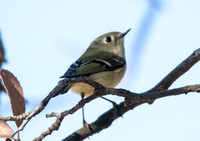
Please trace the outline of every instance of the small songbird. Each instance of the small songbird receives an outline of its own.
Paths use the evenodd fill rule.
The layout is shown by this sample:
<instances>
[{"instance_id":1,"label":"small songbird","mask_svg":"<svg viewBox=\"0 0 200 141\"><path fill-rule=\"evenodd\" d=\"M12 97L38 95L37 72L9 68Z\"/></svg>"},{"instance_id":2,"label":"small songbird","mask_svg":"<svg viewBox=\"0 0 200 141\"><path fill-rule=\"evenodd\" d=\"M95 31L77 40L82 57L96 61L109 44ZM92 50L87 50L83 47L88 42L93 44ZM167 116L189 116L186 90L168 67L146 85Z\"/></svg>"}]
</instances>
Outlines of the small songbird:
<instances>
[{"instance_id":1,"label":"small songbird","mask_svg":"<svg viewBox=\"0 0 200 141\"><path fill-rule=\"evenodd\" d=\"M126 68L125 52L123 43L124 41L124 37L130 30L130 29L123 33L117 32L113 32L107 33L99 37L94 40L83 54L76 62L72 64L66 72L61 78L71 78L79 76L83 76L95 81L106 87L114 88L121 80L124 75ZM55 96L66 93L70 89L76 93L81 95L82 98L92 95L94 92L94 88L91 86L87 84L83 83L74 83L70 84L69 84L65 87L58 93Z\"/></svg>"}]
</instances>

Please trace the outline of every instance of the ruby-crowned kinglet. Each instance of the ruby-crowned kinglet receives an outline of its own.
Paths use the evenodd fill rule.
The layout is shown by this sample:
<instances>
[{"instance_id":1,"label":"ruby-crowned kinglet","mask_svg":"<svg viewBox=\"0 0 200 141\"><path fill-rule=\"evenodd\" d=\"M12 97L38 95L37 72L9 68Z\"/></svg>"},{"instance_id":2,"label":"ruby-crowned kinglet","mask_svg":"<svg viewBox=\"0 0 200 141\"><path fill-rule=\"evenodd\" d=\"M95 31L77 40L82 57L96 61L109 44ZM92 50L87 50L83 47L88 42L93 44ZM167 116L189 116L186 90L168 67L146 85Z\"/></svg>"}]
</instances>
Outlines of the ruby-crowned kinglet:
<instances>
[{"instance_id":1,"label":"ruby-crowned kinglet","mask_svg":"<svg viewBox=\"0 0 200 141\"><path fill-rule=\"evenodd\" d=\"M111 32L103 35L95 39L81 57L74 63L73 63L63 76L60 77L63 78L70 78L80 76L88 77L88 78L97 82L101 84L106 87L115 87L121 80L124 75L126 68L126 64L124 46L123 41L124 37L130 30L130 29L123 33L117 32ZM80 94L82 97L87 96L85 97L92 95L94 92L94 88L84 83L77 83L73 84L70 84L62 89L60 92L55 95L56 96L59 94L64 94L70 89L76 93Z\"/></svg>"}]
</instances>

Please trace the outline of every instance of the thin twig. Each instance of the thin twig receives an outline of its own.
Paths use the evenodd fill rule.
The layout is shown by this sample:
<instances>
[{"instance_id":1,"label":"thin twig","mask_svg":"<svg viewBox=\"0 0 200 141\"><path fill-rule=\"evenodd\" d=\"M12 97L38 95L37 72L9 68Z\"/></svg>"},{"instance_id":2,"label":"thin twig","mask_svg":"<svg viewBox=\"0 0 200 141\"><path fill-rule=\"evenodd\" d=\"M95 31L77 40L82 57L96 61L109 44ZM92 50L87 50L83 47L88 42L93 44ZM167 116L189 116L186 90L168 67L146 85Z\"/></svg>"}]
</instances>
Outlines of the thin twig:
<instances>
[{"instance_id":1,"label":"thin twig","mask_svg":"<svg viewBox=\"0 0 200 141\"><path fill-rule=\"evenodd\" d=\"M11 116L5 117L0 115L0 120L6 121L10 121L23 120L32 112L27 112L29 113L24 113L20 115L15 116Z\"/></svg>"},{"instance_id":2,"label":"thin twig","mask_svg":"<svg viewBox=\"0 0 200 141\"><path fill-rule=\"evenodd\" d=\"M22 130L23 130L26 125L32 118L33 117L40 113L46 106L52 97L57 93L65 86L69 83L73 83L80 82L86 83L92 86L97 88L98 89L102 88L103 86L100 84L87 78L83 77L77 77L75 78L67 78L63 80L61 80L58 84L47 96L48 97L45 97L35 109L27 114L24 115L26 115L25 120L21 125L12 135L12 137L17 133ZM4 119L10 119L5 117ZM19 114L20 119L21 118Z\"/></svg>"},{"instance_id":3,"label":"thin twig","mask_svg":"<svg viewBox=\"0 0 200 141\"><path fill-rule=\"evenodd\" d=\"M60 115L55 116L57 117L55 122L46 130L48 131L43 132L39 137L34 139L34 141L40 141L45 137L48 135L50 135L54 130L58 130L61 123L63 119L63 117L64 116Z\"/></svg>"}]
</instances>

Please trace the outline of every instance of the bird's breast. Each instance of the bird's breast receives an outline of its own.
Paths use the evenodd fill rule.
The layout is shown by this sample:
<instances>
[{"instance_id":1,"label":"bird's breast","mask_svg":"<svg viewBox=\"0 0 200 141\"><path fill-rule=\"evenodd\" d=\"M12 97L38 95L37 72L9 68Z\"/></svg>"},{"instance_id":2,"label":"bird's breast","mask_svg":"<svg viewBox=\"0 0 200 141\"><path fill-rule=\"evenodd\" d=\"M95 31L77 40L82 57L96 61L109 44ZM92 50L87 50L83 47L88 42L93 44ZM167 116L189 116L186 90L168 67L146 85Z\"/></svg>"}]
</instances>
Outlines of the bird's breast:
<instances>
[{"instance_id":1,"label":"bird's breast","mask_svg":"<svg viewBox=\"0 0 200 141\"><path fill-rule=\"evenodd\" d=\"M120 82L124 75L125 71L126 68L124 67L122 68L120 68L113 71L107 71L93 74L89 76L90 79L95 81L103 85L103 86L113 88ZM72 91L73 91L78 94L84 93L84 97L85 95L86 97L92 95L94 92L94 88L91 86L87 84L83 83L77 83L72 86Z\"/></svg>"}]
</instances>

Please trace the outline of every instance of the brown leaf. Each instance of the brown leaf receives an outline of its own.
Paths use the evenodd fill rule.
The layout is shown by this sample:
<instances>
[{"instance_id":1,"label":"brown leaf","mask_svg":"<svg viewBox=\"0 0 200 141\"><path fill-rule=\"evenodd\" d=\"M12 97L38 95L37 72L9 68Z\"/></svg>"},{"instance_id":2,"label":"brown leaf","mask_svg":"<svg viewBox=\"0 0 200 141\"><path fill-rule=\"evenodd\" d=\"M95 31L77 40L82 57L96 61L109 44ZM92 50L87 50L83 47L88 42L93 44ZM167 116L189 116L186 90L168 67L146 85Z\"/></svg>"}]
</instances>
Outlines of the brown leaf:
<instances>
[{"instance_id":1,"label":"brown leaf","mask_svg":"<svg viewBox=\"0 0 200 141\"><path fill-rule=\"evenodd\" d=\"M6 138L5 141L13 141L9 138Z\"/></svg>"},{"instance_id":2,"label":"brown leaf","mask_svg":"<svg viewBox=\"0 0 200 141\"><path fill-rule=\"evenodd\" d=\"M0 120L0 138L4 138L9 137L13 134L13 131L8 124L4 121Z\"/></svg>"},{"instance_id":3,"label":"brown leaf","mask_svg":"<svg viewBox=\"0 0 200 141\"><path fill-rule=\"evenodd\" d=\"M22 87L21 87L19 82L15 76L13 74L6 70L2 69L1 71L0 69L0 76L2 80L6 90L9 96L11 104L11 108L12 108L13 115L19 115L25 112L25 99L23 93ZM17 120L18 121L15 121L18 128L20 126L22 122L21 120Z\"/></svg>"}]
</instances>

